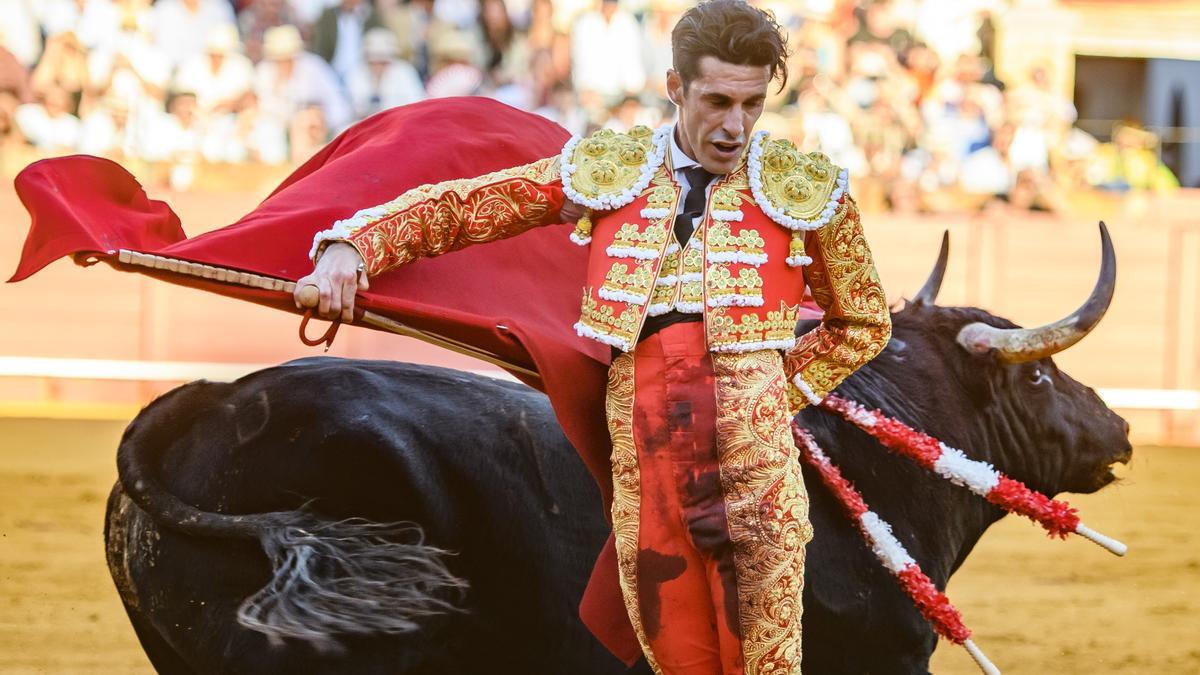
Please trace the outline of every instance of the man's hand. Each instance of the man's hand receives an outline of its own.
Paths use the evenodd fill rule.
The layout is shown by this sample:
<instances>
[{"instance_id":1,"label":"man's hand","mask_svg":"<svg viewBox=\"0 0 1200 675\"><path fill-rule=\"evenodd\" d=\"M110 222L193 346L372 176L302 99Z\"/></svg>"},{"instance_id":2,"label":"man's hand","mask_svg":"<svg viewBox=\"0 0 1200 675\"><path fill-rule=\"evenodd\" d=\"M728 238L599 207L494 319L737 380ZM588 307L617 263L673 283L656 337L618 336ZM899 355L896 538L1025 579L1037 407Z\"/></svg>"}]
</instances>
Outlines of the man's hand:
<instances>
[{"instance_id":1,"label":"man's hand","mask_svg":"<svg viewBox=\"0 0 1200 675\"><path fill-rule=\"evenodd\" d=\"M560 222L565 223L575 223L583 216L585 208L569 200L565 200L560 212Z\"/></svg>"},{"instance_id":2,"label":"man's hand","mask_svg":"<svg viewBox=\"0 0 1200 675\"><path fill-rule=\"evenodd\" d=\"M317 312L322 318L333 319L340 313L343 321L351 322L354 316L353 312L355 295L359 288L366 290L370 288L366 272L359 270L364 261L355 247L342 241L328 244L320 255L313 272L297 281L294 293L294 300L298 308L302 308L300 292L305 286L314 286L318 288L320 296Z\"/></svg>"}]
</instances>

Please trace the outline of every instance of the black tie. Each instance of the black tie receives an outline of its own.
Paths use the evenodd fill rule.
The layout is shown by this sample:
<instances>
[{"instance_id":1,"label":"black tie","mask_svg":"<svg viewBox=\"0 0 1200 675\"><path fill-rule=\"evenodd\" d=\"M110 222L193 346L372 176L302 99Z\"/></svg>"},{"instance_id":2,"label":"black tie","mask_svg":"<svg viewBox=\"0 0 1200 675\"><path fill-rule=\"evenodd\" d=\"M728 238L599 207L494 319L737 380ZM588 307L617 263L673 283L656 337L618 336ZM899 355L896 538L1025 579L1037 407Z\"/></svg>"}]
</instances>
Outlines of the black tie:
<instances>
[{"instance_id":1,"label":"black tie","mask_svg":"<svg viewBox=\"0 0 1200 675\"><path fill-rule=\"evenodd\" d=\"M681 246L686 245L694 229L693 220L703 214L706 202L706 188L715 176L700 166L695 166L684 170L689 186L689 191L683 205L683 210L675 217L674 230L677 240Z\"/></svg>"}]
</instances>

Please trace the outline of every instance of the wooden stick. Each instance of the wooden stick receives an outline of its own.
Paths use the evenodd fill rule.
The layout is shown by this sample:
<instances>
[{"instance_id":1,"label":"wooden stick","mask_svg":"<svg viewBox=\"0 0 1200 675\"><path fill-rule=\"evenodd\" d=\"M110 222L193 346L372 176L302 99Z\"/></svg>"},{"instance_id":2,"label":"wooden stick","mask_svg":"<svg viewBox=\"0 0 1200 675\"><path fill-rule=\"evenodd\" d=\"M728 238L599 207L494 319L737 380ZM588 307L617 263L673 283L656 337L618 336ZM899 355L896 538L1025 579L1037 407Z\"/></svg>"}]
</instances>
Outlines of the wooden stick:
<instances>
[{"instance_id":1,"label":"wooden stick","mask_svg":"<svg viewBox=\"0 0 1200 675\"><path fill-rule=\"evenodd\" d=\"M118 261L124 264L168 271L185 275L248 287L280 292L291 295L295 292L296 282L178 259L122 249L118 251ZM466 343L413 327L372 312L364 311L360 322L376 328L416 339L487 362L510 371L536 377L540 376L536 371L504 361L499 356ZM319 303L319 288L307 284L300 292L300 303L307 308L315 308Z\"/></svg>"}]
</instances>

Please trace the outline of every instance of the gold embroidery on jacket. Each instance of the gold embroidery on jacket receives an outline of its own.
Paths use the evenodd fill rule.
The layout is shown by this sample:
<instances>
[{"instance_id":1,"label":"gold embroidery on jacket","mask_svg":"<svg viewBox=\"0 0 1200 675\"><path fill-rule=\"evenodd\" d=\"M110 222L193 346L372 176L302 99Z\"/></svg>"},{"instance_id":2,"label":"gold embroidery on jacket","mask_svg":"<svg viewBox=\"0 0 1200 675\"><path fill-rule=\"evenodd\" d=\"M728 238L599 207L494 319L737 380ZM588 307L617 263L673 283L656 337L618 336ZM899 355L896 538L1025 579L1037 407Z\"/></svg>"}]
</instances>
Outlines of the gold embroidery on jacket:
<instances>
[{"instance_id":1,"label":"gold embroidery on jacket","mask_svg":"<svg viewBox=\"0 0 1200 675\"><path fill-rule=\"evenodd\" d=\"M595 332L601 334L611 336L628 344L633 344L635 335L639 325L639 311L635 308L627 307L618 313L611 305L601 304L592 297L593 288L584 288L580 323Z\"/></svg>"},{"instance_id":2,"label":"gold embroidery on jacket","mask_svg":"<svg viewBox=\"0 0 1200 675\"><path fill-rule=\"evenodd\" d=\"M732 234L730 224L722 222L714 222L710 228L706 244L710 254L731 253L740 252L749 256L762 256L765 262L765 241L756 229L743 229L736 235Z\"/></svg>"},{"instance_id":3,"label":"gold embroidery on jacket","mask_svg":"<svg viewBox=\"0 0 1200 675\"><path fill-rule=\"evenodd\" d=\"M744 306L761 306L763 293L763 281L756 268L744 267L739 270L736 277L732 274L728 264L717 263L708 267L706 282L711 306L731 305Z\"/></svg>"},{"instance_id":4,"label":"gold embroidery on jacket","mask_svg":"<svg viewBox=\"0 0 1200 675\"><path fill-rule=\"evenodd\" d=\"M671 209L674 205L677 193L676 189L669 185L657 184L649 188L647 209Z\"/></svg>"},{"instance_id":5,"label":"gold embroidery on jacket","mask_svg":"<svg viewBox=\"0 0 1200 675\"><path fill-rule=\"evenodd\" d=\"M629 302L635 304L645 304L654 281L655 260L646 260L633 263L632 271L626 262L615 262L607 273L599 294L603 298L608 300Z\"/></svg>"},{"instance_id":6,"label":"gold embroidery on jacket","mask_svg":"<svg viewBox=\"0 0 1200 675\"><path fill-rule=\"evenodd\" d=\"M712 194L711 203L711 209L714 211L736 211L740 209L743 201L750 201L750 198L737 190L729 187L727 183L715 189Z\"/></svg>"},{"instance_id":7,"label":"gold embroidery on jacket","mask_svg":"<svg viewBox=\"0 0 1200 675\"><path fill-rule=\"evenodd\" d=\"M681 265L680 252L676 250L666 254L651 295L649 312L651 316L663 314L670 310L680 283Z\"/></svg>"},{"instance_id":8,"label":"gold embroidery on jacket","mask_svg":"<svg viewBox=\"0 0 1200 675\"><path fill-rule=\"evenodd\" d=\"M741 344L775 343L791 345L795 341L794 332L799 316L799 307L794 306L790 307L781 302L779 309L766 312L766 319L760 318L761 309L754 313L742 314L737 321L730 315L728 308L723 307L709 308L709 347L715 351Z\"/></svg>"},{"instance_id":9,"label":"gold embroidery on jacket","mask_svg":"<svg viewBox=\"0 0 1200 675\"><path fill-rule=\"evenodd\" d=\"M657 257L668 237L668 232L666 226L659 224L648 225L644 229L634 223L625 223L618 230L611 245L606 249L611 257Z\"/></svg>"},{"instance_id":10,"label":"gold embroidery on jacket","mask_svg":"<svg viewBox=\"0 0 1200 675\"><path fill-rule=\"evenodd\" d=\"M830 223L815 232L819 244L809 251L815 262L804 269L814 298L826 313L826 321L802 337L787 355L786 363L790 376L798 372L817 397L824 397L859 367L873 358L885 347L891 333L890 312L861 227L858 210L848 196Z\"/></svg>"},{"instance_id":11,"label":"gold embroidery on jacket","mask_svg":"<svg viewBox=\"0 0 1200 675\"><path fill-rule=\"evenodd\" d=\"M419 186L382 205L371 221L355 231L347 239L364 255L368 273L374 275L421 257L438 255L473 244L513 236L544 222L552 214L550 194L538 188L559 178L559 158L551 157L528 164L472 178Z\"/></svg>"}]
</instances>

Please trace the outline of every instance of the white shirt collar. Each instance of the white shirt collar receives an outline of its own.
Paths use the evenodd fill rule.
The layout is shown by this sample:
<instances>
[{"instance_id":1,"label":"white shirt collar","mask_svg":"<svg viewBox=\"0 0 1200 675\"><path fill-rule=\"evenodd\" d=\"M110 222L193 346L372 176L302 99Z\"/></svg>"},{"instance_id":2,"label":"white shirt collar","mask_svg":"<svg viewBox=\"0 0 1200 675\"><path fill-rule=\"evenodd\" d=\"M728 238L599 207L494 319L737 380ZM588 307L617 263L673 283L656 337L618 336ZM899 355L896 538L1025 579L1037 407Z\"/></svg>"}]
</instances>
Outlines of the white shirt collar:
<instances>
[{"instance_id":1,"label":"white shirt collar","mask_svg":"<svg viewBox=\"0 0 1200 675\"><path fill-rule=\"evenodd\" d=\"M700 163L686 154L678 144L676 135L677 131L677 126L673 126L670 136L671 140L670 144L671 160L672 169L677 172L695 166L700 166Z\"/></svg>"}]
</instances>

